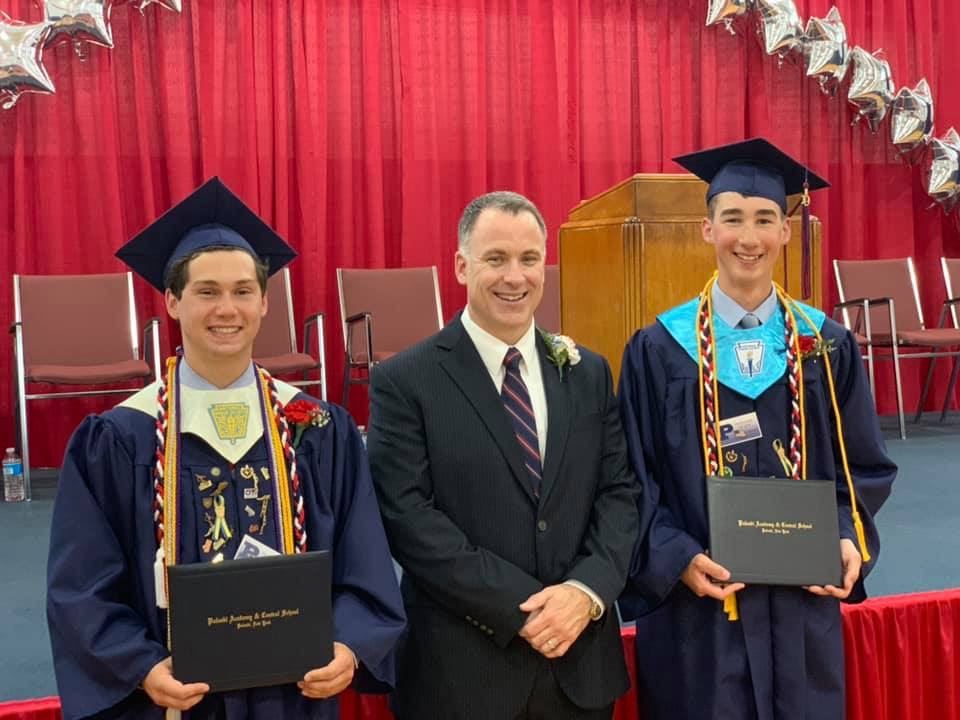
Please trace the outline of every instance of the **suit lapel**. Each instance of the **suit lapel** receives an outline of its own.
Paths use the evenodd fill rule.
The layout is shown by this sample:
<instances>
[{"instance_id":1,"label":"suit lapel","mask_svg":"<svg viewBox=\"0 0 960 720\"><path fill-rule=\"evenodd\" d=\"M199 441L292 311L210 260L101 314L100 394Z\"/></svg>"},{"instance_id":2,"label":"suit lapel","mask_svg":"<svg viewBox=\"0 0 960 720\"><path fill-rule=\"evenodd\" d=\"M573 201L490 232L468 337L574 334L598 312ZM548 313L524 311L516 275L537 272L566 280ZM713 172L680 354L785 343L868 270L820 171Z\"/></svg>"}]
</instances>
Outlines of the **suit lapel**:
<instances>
[{"instance_id":1,"label":"suit lapel","mask_svg":"<svg viewBox=\"0 0 960 720\"><path fill-rule=\"evenodd\" d=\"M438 346L442 351L440 365L460 388L484 423L502 452L517 481L532 502L537 502L533 494L529 476L524 466L520 447L517 438L504 409L502 401L476 348L464 330L458 317L442 330L438 339Z\"/></svg>"},{"instance_id":2,"label":"suit lapel","mask_svg":"<svg viewBox=\"0 0 960 720\"><path fill-rule=\"evenodd\" d=\"M570 428L571 417L569 387L570 378L561 379L559 371L548 356L546 344L538 329L536 340L539 355L547 406L548 428L541 492L541 502L545 501L553 486L562 463ZM569 373L569 367L564 368L565 374Z\"/></svg>"}]
</instances>

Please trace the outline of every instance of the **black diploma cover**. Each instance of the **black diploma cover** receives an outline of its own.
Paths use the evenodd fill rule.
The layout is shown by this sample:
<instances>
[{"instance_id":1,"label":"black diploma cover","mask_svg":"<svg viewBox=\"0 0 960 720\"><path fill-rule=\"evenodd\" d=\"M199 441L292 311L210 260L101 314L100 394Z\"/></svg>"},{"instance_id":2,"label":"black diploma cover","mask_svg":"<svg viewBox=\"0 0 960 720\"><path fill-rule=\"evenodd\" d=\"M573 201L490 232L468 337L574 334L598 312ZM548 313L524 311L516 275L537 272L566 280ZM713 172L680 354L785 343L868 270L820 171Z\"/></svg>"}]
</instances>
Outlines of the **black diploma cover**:
<instances>
[{"instance_id":1,"label":"black diploma cover","mask_svg":"<svg viewBox=\"0 0 960 720\"><path fill-rule=\"evenodd\" d=\"M842 586L842 565L840 555L836 485L833 481L711 476L707 478L707 497L710 531L710 557L730 571L732 582L779 585L827 585Z\"/></svg>"},{"instance_id":2,"label":"black diploma cover","mask_svg":"<svg viewBox=\"0 0 960 720\"><path fill-rule=\"evenodd\" d=\"M307 671L327 665L333 658L330 553L324 551L208 563L177 565L168 569L170 631L174 676L182 683L208 682L212 692L289 683L301 680Z\"/></svg>"}]
</instances>

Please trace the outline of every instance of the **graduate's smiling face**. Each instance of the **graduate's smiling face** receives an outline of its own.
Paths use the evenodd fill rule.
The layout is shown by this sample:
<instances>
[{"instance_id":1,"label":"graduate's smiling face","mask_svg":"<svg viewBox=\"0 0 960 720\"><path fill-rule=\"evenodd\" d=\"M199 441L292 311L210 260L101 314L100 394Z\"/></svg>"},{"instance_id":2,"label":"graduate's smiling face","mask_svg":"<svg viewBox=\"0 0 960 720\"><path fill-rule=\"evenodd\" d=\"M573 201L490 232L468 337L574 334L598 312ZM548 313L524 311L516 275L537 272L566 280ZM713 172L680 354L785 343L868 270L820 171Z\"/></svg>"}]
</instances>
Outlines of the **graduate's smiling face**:
<instances>
[{"instance_id":1,"label":"graduate's smiling face","mask_svg":"<svg viewBox=\"0 0 960 720\"><path fill-rule=\"evenodd\" d=\"M179 321L187 361L198 372L209 379L218 374L218 364L236 365L242 371L250 361L254 341L259 330L261 321L267 310L267 300L260 287L253 258L246 251L217 250L198 254L188 263L186 283L179 298L169 289L165 295L167 310L171 317Z\"/></svg>"},{"instance_id":2,"label":"graduate's smiling face","mask_svg":"<svg viewBox=\"0 0 960 720\"><path fill-rule=\"evenodd\" d=\"M458 250L455 260L456 275L459 282L467 287L470 316L483 329L509 345L515 344L530 327L534 313L542 298L545 269L545 238L534 215L526 210L514 214L494 208L486 208L478 216L466 246Z\"/></svg>"},{"instance_id":3,"label":"graduate's smiling face","mask_svg":"<svg viewBox=\"0 0 960 720\"><path fill-rule=\"evenodd\" d=\"M705 241L713 245L716 253L719 283L722 289L733 298L761 296L760 301L770 293L775 265L782 249L790 239L790 225L778 204L769 198L747 197L735 192L722 192L713 197L711 204L712 212L702 223L702 234Z\"/></svg>"}]
</instances>

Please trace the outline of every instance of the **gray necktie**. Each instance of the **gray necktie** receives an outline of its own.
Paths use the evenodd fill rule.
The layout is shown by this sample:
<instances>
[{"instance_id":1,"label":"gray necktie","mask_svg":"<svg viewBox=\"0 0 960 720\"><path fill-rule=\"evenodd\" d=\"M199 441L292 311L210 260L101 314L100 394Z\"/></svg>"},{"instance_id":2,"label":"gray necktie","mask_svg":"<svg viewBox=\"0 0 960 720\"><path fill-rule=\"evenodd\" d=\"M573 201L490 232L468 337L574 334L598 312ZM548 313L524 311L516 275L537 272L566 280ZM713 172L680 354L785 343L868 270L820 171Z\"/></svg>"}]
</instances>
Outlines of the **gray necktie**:
<instances>
[{"instance_id":1,"label":"gray necktie","mask_svg":"<svg viewBox=\"0 0 960 720\"><path fill-rule=\"evenodd\" d=\"M752 313L748 313L743 316L738 326L744 329L751 329L757 327L761 324L757 316Z\"/></svg>"}]
</instances>

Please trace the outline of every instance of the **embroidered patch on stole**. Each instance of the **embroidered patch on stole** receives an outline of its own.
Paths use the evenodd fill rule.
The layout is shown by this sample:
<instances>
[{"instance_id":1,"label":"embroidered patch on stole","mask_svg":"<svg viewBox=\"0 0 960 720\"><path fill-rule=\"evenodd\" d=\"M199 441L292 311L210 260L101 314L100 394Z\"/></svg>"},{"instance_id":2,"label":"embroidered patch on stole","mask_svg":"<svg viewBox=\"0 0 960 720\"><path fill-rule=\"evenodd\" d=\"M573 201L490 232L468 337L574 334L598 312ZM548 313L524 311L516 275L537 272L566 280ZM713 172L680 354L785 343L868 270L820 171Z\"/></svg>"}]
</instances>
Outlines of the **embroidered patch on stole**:
<instances>
[{"instance_id":1,"label":"embroidered patch on stole","mask_svg":"<svg viewBox=\"0 0 960 720\"><path fill-rule=\"evenodd\" d=\"M209 412L214 424L219 439L229 441L233 444L245 438L247 434L250 406L246 403L233 402L235 403L226 403L214 404L209 407Z\"/></svg>"},{"instance_id":2,"label":"embroidered patch on stole","mask_svg":"<svg viewBox=\"0 0 960 720\"><path fill-rule=\"evenodd\" d=\"M765 347L763 341L759 340L739 342L734 346L740 372L744 377L751 378L761 373L763 368L764 351Z\"/></svg>"}]
</instances>

